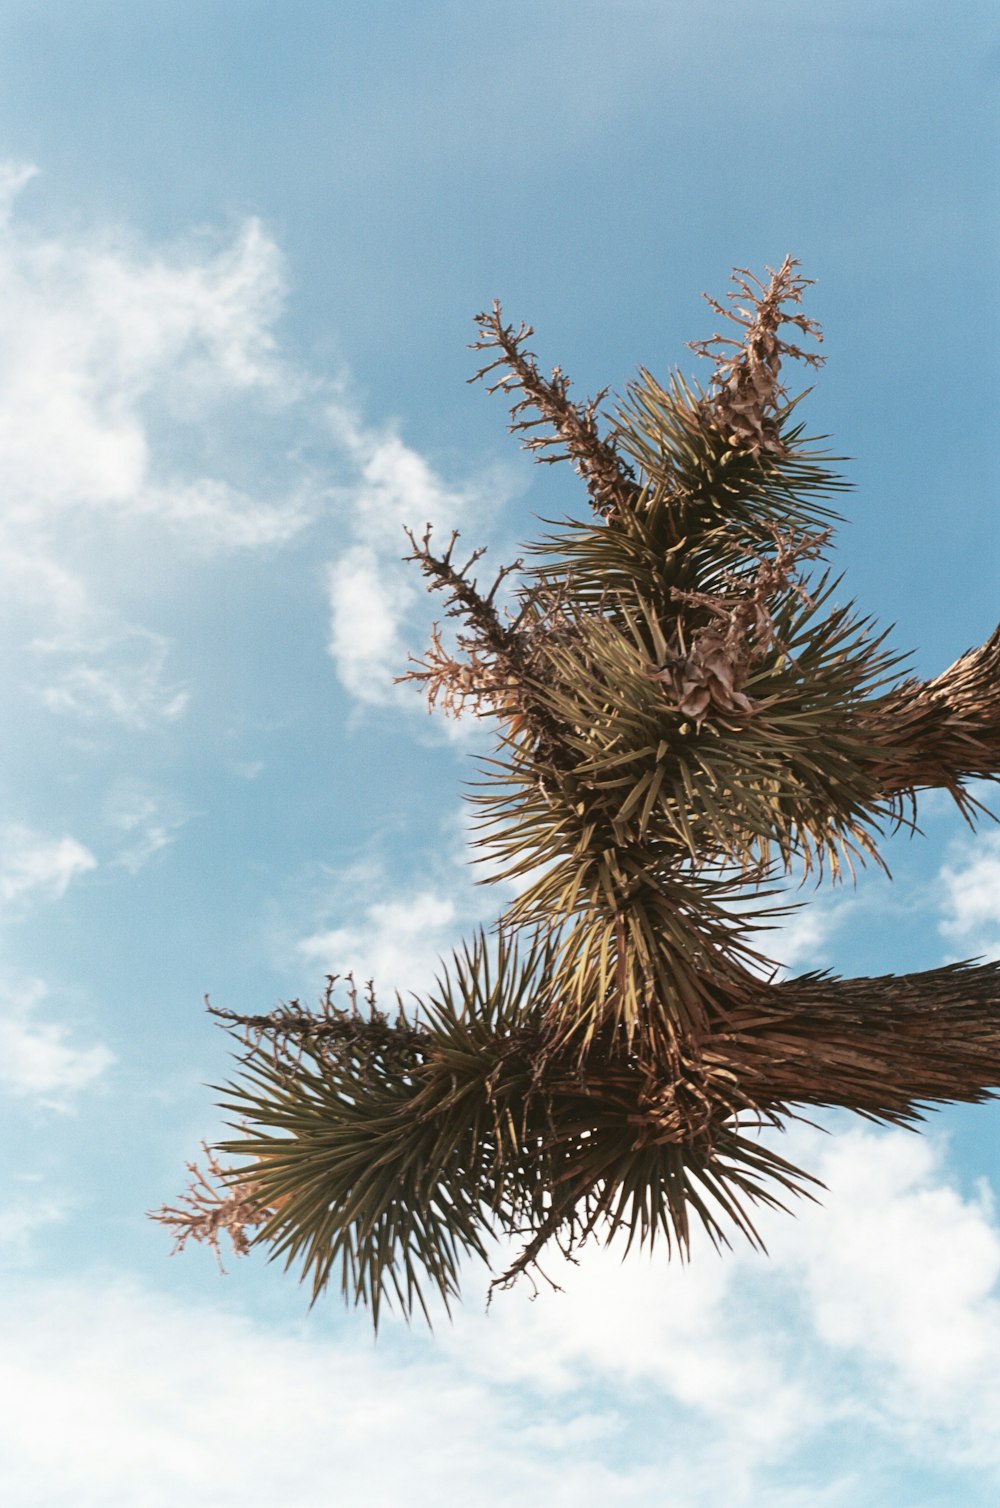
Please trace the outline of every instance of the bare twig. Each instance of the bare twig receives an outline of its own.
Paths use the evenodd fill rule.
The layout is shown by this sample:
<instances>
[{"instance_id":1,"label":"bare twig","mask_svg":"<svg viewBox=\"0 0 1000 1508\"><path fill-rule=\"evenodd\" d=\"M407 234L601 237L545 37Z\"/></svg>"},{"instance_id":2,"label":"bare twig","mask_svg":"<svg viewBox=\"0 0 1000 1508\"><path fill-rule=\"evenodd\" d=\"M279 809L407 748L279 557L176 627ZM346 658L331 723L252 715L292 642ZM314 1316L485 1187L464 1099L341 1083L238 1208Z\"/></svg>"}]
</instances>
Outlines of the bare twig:
<instances>
[{"instance_id":1,"label":"bare twig","mask_svg":"<svg viewBox=\"0 0 1000 1508\"><path fill-rule=\"evenodd\" d=\"M811 281L796 274L799 262L787 255L777 273L769 267L770 280L767 287L747 269L734 269L735 290L726 297L737 306L734 312L706 293L702 295L717 314L741 327L744 334L736 340L717 333L707 340L688 343L689 348L713 361L715 368L706 409L734 446L746 451L781 456L785 454L775 417L789 396L779 377L783 356L798 360L815 369L825 359L781 339L777 333L783 324L791 324L816 341L823 340L819 323L794 310Z\"/></svg>"},{"instance_id":2,"label":"bare twig","mask_svg":"<svg viewBox=\"0 0 1000 1508\"><path fill-rule=\"evenodd\" d=\"M179 1206L164 1205L157 1211L148 1211L148 1217L166 1226L174 1238L173 1253L183 1250L190 1238L212 1247L220 1269L224 1273L219 1236L223 1230L229 1235L235 1255L247 1255L252 1244L246 1233L248 1229L265 1224L276 1212L276 1207L261 1200L257 1185L251 1181L231 1182L233 1171L222 1166L206 1143L202 1143L207 1165L207 1173L194 1162L185 1165L192 1177L185 1193L179 1196Z\"/></svg>"},{"instance_id":3,"label":"bare twig","mask_svg":"<svg viewBox=\"0 0 1000 1508\"><path fill-rule=\"evenodd\" d=\"M581 405L568 400L570 381L558 366L547 380L540 375L534 354L523 348L534 327L523 323L517 329L502 322L500 302L495 300L491 312L478 314L476 321L483 336L470 349L499 351L498 356L474 374L470 381L477 381L500 368L508 369L488 390L520 394L512 406L511 433L529 434L521 443L541 462L552 463L569 458L586 484L594 508L606 519L634 507L640 492L632 468L621 459L612 440L600 437L596 418L607 389ZM528 432L545 425L554 433L537 436ZM518 416L533 408L539 417L525 420Z\"/></svg>"}]
</instances>

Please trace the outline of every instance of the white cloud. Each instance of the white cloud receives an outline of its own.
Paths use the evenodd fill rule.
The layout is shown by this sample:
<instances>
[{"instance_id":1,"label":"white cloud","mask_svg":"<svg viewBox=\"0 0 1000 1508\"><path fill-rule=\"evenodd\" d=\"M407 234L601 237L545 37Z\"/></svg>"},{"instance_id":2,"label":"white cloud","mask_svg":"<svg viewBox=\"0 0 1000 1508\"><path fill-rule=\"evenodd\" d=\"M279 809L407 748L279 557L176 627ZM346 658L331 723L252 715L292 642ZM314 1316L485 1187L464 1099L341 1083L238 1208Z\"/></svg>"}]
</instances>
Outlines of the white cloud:
<instances>
[{"instance_id":1,"label":"white cloud","mask_svg":"<svg viewBox=\"0 0 1000 1508\"><path fill-rule=\"evenodd\" d=\"M256 550L281 545L299 533L316 515L319 499L304 481L277 505L259 500L238 487L217 478L201 478L192 483L179 483L147 493L146 506L150 512L166 519L207 548Z\"/></svg>"},{"instance_id":2,"label":"white cloud","mask_svg":"<svg viewBox=\"0 0 1000 1508\"><path fill-rule=\"evenodd\" d=\"M69 834L58 838L44 836L21 824L13 824L6 827L0 837L0 901L18 903L28 898L57 899L63 895L74 878L95 868L97 861L92 853Z\"/></svg>"},{"instance_id":3,"label":"white cloud","mask_svg":"<svg viewBox=\"0 0 1000 1508\"><path fill-rule=\"evenodd\" d=\"M93 611L93 604L81 575L44 552L41 542L28 538L21 544L0 534L0 582L3 588L3 606L8 614L20 607L29 621L44 621L50 633L55 624L63 633L82 623Z\"/></svg>"},{"instance_id":4,"label":"white cloud","mask_svg":"<svg viewBox=\"0 0 1000 1508\"><path fill-rule=\"evenodd\" d=\"M794 974L828 967L835 952L836 936L857 911L862 901L861 887L870 884L866 877L859 879L857 887L845 895L844 890L820 892L814 877L806 878L799 867L777 882L776 888L759 892L751 888L741 892L733 911L761 924L758 930L748 933L747 941L769 961L769 967L757 969L763 976L784 979ZM870 894L864 898L870 908Z\"/></svg>"},{"instance_id":5,"label":"white cloud","mask_svg":"<svg viewBox=\"0 0 1000 1508\"><path fill-rule=\"evenodd\" d=\"M815 1422L816 1406L794 1377L787 1374L772 1335L734 1322L731 1299L742 1275L742 1264L698 1241L693 1263L668 1262L663 1254L635 1252L623 1260L625 1242L617 1239L610 1248L582 1248L574 1265L555 1252L542 1256L542 1269L564 1291L551 1294L542 1289L530 1307L524 1303L526 1292L495 1296L488 1317L480 1320L470 1311L442 1343L479 1374L555 1397L600 1387L648 1390L715 1421L730 1445L752 1452L777 1449ZM758 1407L762 1393L770 1399L766 1415Z\"/></svg>"},{"instance_id":6,"label":"white cloud","mask_svg":"<svg viewBox=\"0 0 1000 1508\"><path fill-rule=\"evenodd\" d=\"M583 1251L576 1267L557 1254L543 1256L543 1270L566 1290L559 1296L542 1288L530 1311L511 1294L497 1296L487 1322L468 1311L443 1344L479 1374L552 1396L594 1388L653 1387L662 1398L716 1420L719 1436L754 1472L785 1454L815 1447L824 1429L842 1419L862 1419L897 1450L940 1455L953 1463L1000 1470L1000 1450L994 1426L1000 1407L1000 1234L993 1202L985 1188L966 1196L951 1184L939 1142L900 1131L843 1130L847 1117L839 1117L832 1138L796 1127L780 1150L826 1182L821 1205L795 1204L796 1217L765 1212L759 1223L771 1253L768 1259L740 1244L720 1258L701 1240L688 1267L639 1254L619 1262L620 1249ZM759 1484L750 1502L766 1497Z\"/></svg>"},{"instance_id":7,"label":"white cloud","mask_svg":"<svg viewBox=\"0 0 1000 1508\"><path fill-rule=\"evenodd\" d=\"M233 766L233 770L240 778L249 782L256 780L266 767L265 761L261 760L236 761Z\"/></svg>"},{"instance_id":8,"label":"white cloud","mask_svg":"<svg viewBox=\"0 0 1000 1508\"><path fill-rule=\"evenodd\" d=\"M156 587L190 554L281 546L300 532L325 503L306 466L293 460L283 473L281 440L267 450L276 459L265 480L245 458L248 446L233 428L253 410L270 418L294 407L309 386L277 356L272 328L285 296L280 251L258 222L250 219L227 236L154 249L123 228L42 235L13 210L17 194L36 174L32 167L0 163L0 455L2 612L17 630L8 637L8 654L30 652L21 677L53 712L144 728L183 714L189 693L165 674L170 640L113 604L122 583L133 584L139 568Z\"/></svg>"},{"instance_id":9,"label":"white cloud","mask_svg":"<svg viewBox=\"0 0 1000 1508\"><path fill-rule=\"evenodd\" d=\"M427 522L433 523L436 534L446 539L479 500L478 490L449 488L424 457L410 447L390 428L377 429L363 425L342 393L340 404L327 410L330 427L358 475L343 491L357 539L397 557L408 549L404 525L420 537Z\"/></svg>"},{"instance_id":10,"label":"white cloud","mask_svg":"<svg viewBox=\"0 0 1000 1508\"><path fill-rule=\"evenodd\" d=\"M768 925L772 928L751 940L769 956L780 962L782 978L792 972L821 968L830 962L832 939L848 918L856 900L829 900L824 898L808 900L784 917L777 917Z\"/></svg>"},{"instance_id":11,"label":"white cloud","mask_svg":"<svg viewBox=\"0 0 1000 1508\"><path fill-rule=\"evenodd\" d=\"M941 932L959 947L961 958L973 955L1000 956L1000 833L990 832L956 845L953 862L943 867L939 877L943 892Z\"/></svg>"},{"instance_id":12,"label":"white cloud","mask_svg":"<svg viewBox=\"0 0 1000 1508\"><path fill-rule=\"evenodd\" d=\"M929 1139L899 1134L876 1139L868 1132L841 1133L823 1159L824 1176L832 1188L832 1209L825 1222L807 1222L802 1229L798 1257L805 1269L816 1329L824 1341L838 1348L854 1350L891 1368L910 1396L909 1406L947 1407L955 1388L968 1390L987 1372L992 1390L1000 1386L1000 1373L995 1354L1000 1334L1000 1308L992 1294L1000 1274L1000 1239L989 1200L982 1194L967 1200L943 1180L935 1146ZM821 1223L828 1228L818 1240Z\"/></svg>"},{"instance_id":13,"label":"white cloud","mask_svg":"<svg viewBox=\"0 0 1000 1508\"><path fill-rule=\"evenodd\" d=\"M430 519L442 540L456 523L478 513L486 518L513 489L512 474L494 469L472 486L452 487L390 427L371 428L360 419L344 382L315 381L280 358L273 331L286 292L281 253L258 221L251 219L226 236L155 248L123 228L40 235L11 207L36 170L0 163L0 197L10 210L0 241L0 487L4 498L0 562L6 593L0 607L27 620L26 638L41 660L37 693L52 711L144 728L182 716L189 693L166 676L169 640L111 605L122 570L131 581L138 558L147 571L157 551L153 584L194 553L272 549L291 541L322 513L336 508L346 548L329 567L330 651L345 689L360 703L422 710L418 692L392 683L406 669L406 644L427 634L420 574L400 561L407 548L402 524L421 530ZM320 477L302 454L332 441L336 454ZM448 738L465 738L468 725L439 724ZM252 460L263 443L268 457L266 479Z\"/></svg>"},{"instance_id":14,"label":"white cloud","mask_svg":"<svg viewBox=\"0 0 1000 1508\"><path fill-rule=\"evenodd\" d=\"M95 1082L115 1061L114 1054L102 1045L78 1048L69 1041L66 1026L49 1019L37 1020L36 1013L49 992L40 980L4 980L0 989L0 1089L14 1096L32 1099L50 1109L67 1110L78 1093Z\"/></svg>"},{"instance_id":15,"label":"white cloud","mask_svg":"<svg viewBox=\"0 0 1000 1508\"><path fill-rule=\"evenodd\" d=\"M15 200L21 191L39 172L34 164L0 161L0 225L6 225Z\"/></svg>"},{"instance_id":16,"label":"white cloud","mask_svg":"<svg viewBox=\"0 0 1000 1508\"><path fill-rule=\"evenodd\" d=\"M468 830L461 810L441 824L439 848L429 870L425 865L419 884L393 871L391 865L377 860L363 861L337 872L324 870L311 904L316 921L310 933L294 942L294 952L324 970L342 974L352 970L359 982L373 977L379 998L390 998L394 991L422 993L432 985L454 950L470 940L473 930L483 924L488 931L517 889L513 885L476 885L469 864Z\"/></svg>"},{"instance_id":17,"label":"white cloud","mask_svg":"<svg viewBox=\"0 0 1000 1508\"><path fill-rule=\"evenodd\" d=\"M14 221L0 250L0 288L5 312L0 331L0 469L9 524L44 527L66 509L152 516L215 543L238 545L286 536L302 525L301 504L255 505L256 525L248 531L237 499L221 480L172 476L168 454L157 451L144 404L154 394L168 404L174 389L196 388L203 423L206 407L233 392L254 388L270 391L294 384L275 357L270 329L282 301L284 281L278 249L253 219L226 244L153 252L122 232L59 239L38 237ZM26 182L29 174L8 169L8 182Z\"/></svg>"},{"instance_id":18,"label":"white cloud","mask_svg":"<svg viewBox=\"0 0 1000 1508\"><path fill-rule=\"evenodd\" d=\"M971 1198L949 1183L940 1143L927 1136L854 1130L838 1133L825 1149L802 1147L801 1156L819 1153L816 1169L829 1187L822 1212L799 1219L773 1251L777 1268L799 1289L814 1333L825 1348L855 1361L864 1391L870 1392L887 1427L921 1442L917 1449L944 1449L954 1461L971 1460L1000 1470L1000 1447L994 1426L1000 1410L1000 1230L990 1192L982 1185Z\"/></svg>"},{"instance_id":19,"label":"white cloud","mask_svg":"<svg viewBox=\"0 0 1000 1508\"><path fill-rule=\"evenodd\" d=\"M241 1298L240 1267L214 1303L169 1297L104 1271L75 1281L30 1283L0 1299L5 1344L0 1362L0 1441L9 1492L22 1508L68 1499L98 1508L161 1508L190 1496L218 1508L327 1507L333 1480L339 1502L423 1508L447 1498L497 1508L513 1500L578 1508L647 1508L668 1491L677 1508L708 1508L723 1499L735 1508L882 1508L887 1501L912 1501L925 1463L947 1474L956 1502L993 1502L1000 1457L994 1425L1000 1400L1000 1320L995 1296L1000 1236L990 1203L952 1188L939 1150L905 1133L859 1130L823 1142L808 1131L794 1133L830 1186L824 1205L766 1221L772 1259L739 1248L720 1258L702 1245L690 1267L584 1248L579 1267L555 1257L544 1264L565 1292L517 1286L482 1313L482 1281L473 1274L454 1325L429 1337L390 1318L373 1348L363 1314L331 1323L325 1301L297 1323L255 1321L222 1307Z\"/></svg>"},{"instance_id":20,"label":"white cloud","mask_svg":"<svg viewBox=\"0 0 1000 1508\"><path fill-rule=\"evenodd\" d=\"M686 1508L708 1508L722 1492L738 1508L753 1502L752 1489L767 1485L767 1500L781 1507L827 1500L784 1491L779 1473L760 1469L783 1459L767 1409L760 1407L774 1367L744 1382L743 1418L763 1421L762 1438L755 1443L713 1402L709 1420L669 1429L668 1398L617 1381L603 1398L545 1396L529 1378L498 1377L471 1352L486 1325L467 1329L465 1347L401 1338L380 1347L277 1331L201 1304L179 1303L128 1284L42 1285L6 1324L0 1386L10 1395L0 1418L9 1481L25 1508L53 1500L71 1483L76 1501L110 1507L159 1508L190 1492L220 1508L288 1501L302 1508L329 1503L329 1481L336 1480L338 1499L390 1508L437 1504L446 1480L449 1499L497 1508L511 1500L552 1503L558 1508L645 1508L669 1480L672 1501ZM525 1307L521 1338L536 1361L553 1339L549 1326L536 1332ZM648 1426L628 1435L629 1417Z\"/></svg>"},{"instance_id":21,"label":"white cloud","mask_svg":"<svg viewBox=\"0 0 1000 1508\"><path fill-rule=\"evenodd\" d=\"M342 684L351 695L364 703L379 704L400 700L400 687L393 684L393 677L404 672L406 655L401 633L406 614L417 593L409 580L380 560L372 546L361 544L349 547L329 568L328 583L331 618L329 648Z\"/></svg>"},{"instance_id":22,"label":"white cloud","mask_svg":"<svg viewBox=\"0 0 1000 1508\"><path fill-rule=\"evenodd\" d=\"M440 958L460 941L456 933L458 910L455 899L431 890L422 890L407 898L377 901L352 910L355 919L338 926L322 928L298 942L299 954L327 972L342 974L353 971L358 982L373 977L378 995L386 997L396 990L404 992L426 988L440 971Z\"/></svg>"},{"instance_id":23,"label":"white cloud","mask_svg":"<svg viewBox=\"0 0 1000 1508\"><path fill-rule=\"evenodd\" d=\"M124 627L101 634L94 618L88 632L74 632L49 640L35 640L29 647L43 668L34 685L35 693L52 712L71 715L84 721L109 718L131 729L143 729L158 722L172 722L184 714L190 697L187 688L165 680L169 643L163 636L138 627Z\"/></svg>"},{"instance_id":24,"label":"white cloud","mask_svg":"<svg viewBox=\"0 0 1000 1508\"><path fill-rule=\"evenodd\" d=\"M300 1508L328 1508L332 1482L338 1501L384 1508L438 1504L443 1497L498 1507L512 1495L568 1508L570 1504L638 1508L651 1482L620 1480L600 1462L600 1444L608 1429L602 1417L539 1428L512 1453L509 1438L525 1412L516 1399L491 1397L487 1388L438 1364L420 1346L408 1364L397 1367L363 1341L339 1345L273 1330L199 1303L176 1301L126 1283L83 1284L39 1285L4 1316L5 1345L0 1363L0 1431L7 1493L22 1508L38 1508L66 1498L89 1508L166 1508L185 1498L219 1508L253 1508L282 1501Z\"/></svg>"}]
</instances>

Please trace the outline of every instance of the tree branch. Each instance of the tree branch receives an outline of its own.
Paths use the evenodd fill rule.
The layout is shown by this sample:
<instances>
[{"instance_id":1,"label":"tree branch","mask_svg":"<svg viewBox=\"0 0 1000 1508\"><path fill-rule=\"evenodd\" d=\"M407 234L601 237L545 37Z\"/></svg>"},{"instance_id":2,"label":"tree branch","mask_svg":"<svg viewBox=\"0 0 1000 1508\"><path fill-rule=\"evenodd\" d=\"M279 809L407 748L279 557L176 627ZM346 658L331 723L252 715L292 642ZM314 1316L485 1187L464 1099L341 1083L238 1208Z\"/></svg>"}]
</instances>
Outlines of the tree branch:
<instances>
[{"instance_id":1,"label":"tree branch","mask_svg":"<svg viewBox=\"0 0 1000 1508\"><path fill-rule=\"evenodd\" d=\"M759 1106L798 1104L842 1108L884 1121L906 1123L920 1118L922 1101L978 1103L995 1097L994 1088L1000 1085L1000 961L978 965L961 963L915 974L843 979L809 975L777 984L762 997L760 1017L735 1021L732 1033L721 1033L705 1042L705 1057L733 1072L746 1099Z\"/></svg>"},{"instance_id":2,"label":"tree branch","mask_svg":"<svg viewBox=\"0 0 1000 1508\"><path fill-rule=\"evenodd\" d=\"M969 821L975 810L985 810L962 786L969 779L1000 779L1000 627L981 647L968 651L938 677L926 682L909 680L887 695L874 700L860 721L859 733L882 751L875 769L887 795L911 802L919 788L947 789Z\"/></svg>"},{"instance_id":3,"label":"tree branch","mask_svg":"<svg viewBox=\"0 0 1000 1508\"><path fill-rule=\"evenodd\" d=\"M471 345L472 350L499 350L499 356L482 368L468 381L477 381L500 367L509 370L488 389L491 393L499 390L523 394L512 406L511 433L523 433L547 424L555 432L550 435L532 435L521 443L541 462L552 463L569 458L586 484L594 509L606 518L633 508L641 492L631 467L620 458L613 441L601 438L596 424L597 411L607 392L606 388L584 404L573 404L567 396L571 383L558 366L547 381L540 375L534 354L522 348L534 331L532 326L522 323L518 329L502 323L500 302L495 300L491 311L475 317L484 338ZM524 419L516 417L529 409L537 410L538 418ZM562 447L551 454L543 454L551 447Z\"/></svg>"},{"instance_id":4,"label":"tree branch","mask_svg":"<svg viewBox=\"0 0 1000 1508\"><path fill-rule=\"evenodd\" d=\"M521 628L532 604L544 603L544 616L550 620L561 611L558 593L546 600L543 586L523 589L521 609L513 623L503 621L493 601L501 580L524 563L519 559L501 569L486 597L465 574L485 552L482 547L474 551L465 566L458 568L451 562L459 531L453 531L443 555L435 557L430 548L431 530L429 523L419 543L409 528L404 529L414 552L404 559L418 561L432 588L447 592L447 615L464 617L473 629L474 638L458 642L470 657L467 666L449 658L433 635L429 659L413 663L422 667L394 679L427 681L431 703L442 685L454 703L466 698L485 700L506 718L514 731L525 725L554 764L566 763L561 753L564 730L552 713L543 689L538 684L540 631L537 624L530 630Z\"/></svg>"}]
</instances>

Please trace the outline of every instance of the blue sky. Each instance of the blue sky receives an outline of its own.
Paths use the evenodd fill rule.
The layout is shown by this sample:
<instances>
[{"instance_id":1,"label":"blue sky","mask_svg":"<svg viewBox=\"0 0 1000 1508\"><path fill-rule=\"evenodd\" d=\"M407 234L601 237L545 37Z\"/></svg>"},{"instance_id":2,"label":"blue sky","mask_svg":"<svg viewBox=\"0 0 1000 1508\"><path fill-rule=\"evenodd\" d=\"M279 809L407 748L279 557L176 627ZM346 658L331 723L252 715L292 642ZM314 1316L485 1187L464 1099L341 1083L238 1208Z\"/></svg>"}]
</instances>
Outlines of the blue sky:
<instances>
[{"instance_id":1,"label":"blue sky","mask_svg":"<svg viewBox=\"0 0 1000 1508\"><path fill-rule=\"evenodd\" d=\"M381 995L429 983L439 956L495 914L503 895L472 883L461 787L485 730L428 719L420 694L391 680L424 647L435 610L406 554L402 524L454 527L502 563L544 516L586 509L572 472L533 467L506 435L503 404L471 386L473 315L494 297L536 326L540 361L565 366L581 394L694 360L683 344L713 331L699 292L724 293L730 268L800 257L829 358L807 407L855 483L837 545L846 586L931 676L986 636L997 622L997 18L991 4L708 0L471 4L271 0L7 0L0 16L0 676L5 714L0 756L0 1333L0 1458L11 1508L325 1507L333 1500L388 1508L458 1502L689 1508L930 1508L995 1504L1000 1486L1000 1217L995 1206L1000 1110L940 1112L923 1139L831 1118L832 1136L796 1128L789 1147L827 1180L824 1206L765 1221L770 1257L700 1251L689 1268L595 1251L561 1277L564 1294L502 1294L484 1316L485 1273L469 1271L465 1308L431 1335L389 1321L374 1346L366 1316L318 1304L256 1255L220 1276L205 1250L169 1259L169 1238L142 1213L177 1194L200 1139L222 1129L212 1092L229 1063L201 1000L248 1011L318 992L328 969L373 975ZM923 805L924 839L889 844L893 875L816 897L775 946L789 966L874 974L1000 951L1000 840L987 825L973 839L941 797Z\"/></svg>"}]
</instances>

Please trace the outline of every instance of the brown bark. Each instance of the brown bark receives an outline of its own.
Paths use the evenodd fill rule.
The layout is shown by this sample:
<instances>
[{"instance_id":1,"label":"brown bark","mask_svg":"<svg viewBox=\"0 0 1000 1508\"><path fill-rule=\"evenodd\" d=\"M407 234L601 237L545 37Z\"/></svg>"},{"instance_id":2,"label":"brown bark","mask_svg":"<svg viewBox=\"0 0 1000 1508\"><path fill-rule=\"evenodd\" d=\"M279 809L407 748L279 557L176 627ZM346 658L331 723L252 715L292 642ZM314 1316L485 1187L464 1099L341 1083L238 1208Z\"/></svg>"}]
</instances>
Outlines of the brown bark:
<instances>
[{"instance_id":1,"label":"brown bark","mask_svg":"<svg viewBox=\"0 0 1000 1508\"><path fill-rule=\"evenodd\" d=\"M1000 961L977 965L962 963L910 975L844 979L808 975L770 988L758 1016L736 1021L732 1031L714 1035L704 1043L705 1062L732 1071L746 1099L762 1108L790 1103L844 1108L884 1120L907 1120L919 1115L920 1103L953 1101L975 1103L991 1098L1000 1081Z\"/></svg>"},{"instance_id":2,"label":"brown bark","mask_svg":"<svg viewBox=\"0 0 1000 1508\"><path fill-rule=\"evenodd\" d=\"M872 703L861 720L861 733L884 751L875 768L886 794L910 800L920 788L941 788L950 792L968 817L978 804L961 788L968 779L1000 777L1000 628L980 647L969 651L939 676L927 682L908 681Z\"/></svg>"}]
</instances>

